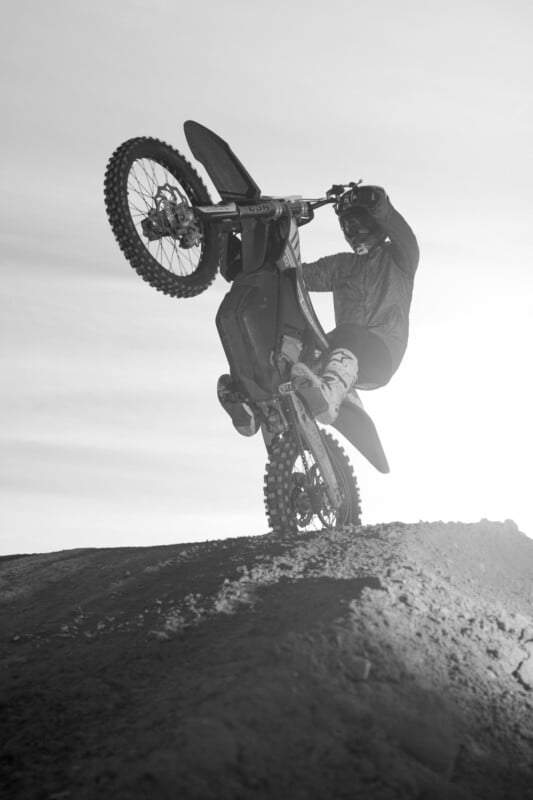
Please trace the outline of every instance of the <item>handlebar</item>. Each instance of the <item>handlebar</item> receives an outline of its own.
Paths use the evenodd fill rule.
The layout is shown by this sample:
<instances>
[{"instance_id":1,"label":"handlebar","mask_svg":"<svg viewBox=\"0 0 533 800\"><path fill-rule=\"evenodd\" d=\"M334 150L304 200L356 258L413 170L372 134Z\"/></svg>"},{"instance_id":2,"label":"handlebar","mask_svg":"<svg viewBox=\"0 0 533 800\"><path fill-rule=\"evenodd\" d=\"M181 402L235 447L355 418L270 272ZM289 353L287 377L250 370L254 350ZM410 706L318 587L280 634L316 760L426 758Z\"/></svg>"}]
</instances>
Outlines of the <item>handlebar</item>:
<instances>
[{"instance_id":1,"label":"handlebar","mask_svg":"<svg viewBox=\"0 0 533 800\"><path fill-rule=\"evenodd\" d=\"M336 206L351 194L355 194L358 184L353 183L333 186L327 192L325 197L311 199L296 197L275 198L271 197L260 197L255 202L241 205L234 202L224 203L214 206L198 206L197 211L206 218L214 222L225 222L230 223L237 220L254 219L275 220L284 214L293 217L300 226L309 222L314 218L314 210L331 203Z\"/></svg>"},{"instance_id":2,"label":"handlebar","mask_svg":"<svg viewBox=\"0 0 533 800\"><path fill-rule=\"evenodd\" d=\"M327 203L332 203L334 199L324 198L309 200L301 198L281 198L261 197L254 202L241 205L235 202L206 206L197 206L196 211L202 216L213 222L230 222L234 220L260 219L273 221L285 214L294 218L298 221L311 221L314 209Z\"/></svg>"},{"instance_id":3,"label":"handlebar","mask_svg":"<svg viewBox=\"0 0 533 800\"><path fill-rule=\"evenodd\" d=\"M314 200L302 200L303 203L306 203L311 212L311 218L312 220L314 210L327 204L333 204L336 210L342 202L348 199L353 202L357 196L357 188L363 182L360 180L357 182L351 182L347 184L334 184L326 193L325 197Z\"/></svg>"}]
</instances>

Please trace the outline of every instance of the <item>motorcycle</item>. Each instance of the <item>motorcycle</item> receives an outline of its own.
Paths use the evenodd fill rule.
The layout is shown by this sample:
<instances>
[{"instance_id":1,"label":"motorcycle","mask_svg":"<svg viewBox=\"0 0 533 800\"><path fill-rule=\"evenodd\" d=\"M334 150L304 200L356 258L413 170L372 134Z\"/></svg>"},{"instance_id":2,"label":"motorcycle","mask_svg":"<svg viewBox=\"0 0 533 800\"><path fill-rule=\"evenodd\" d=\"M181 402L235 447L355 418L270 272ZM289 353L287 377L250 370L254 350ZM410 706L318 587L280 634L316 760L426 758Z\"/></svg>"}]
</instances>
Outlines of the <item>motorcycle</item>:
<instances>
[{"instance_id":1,"label":"motorcycle","mask_svg":"<svg viewBox=\"0 0 533 800\"><path fill-rule=\"evenodd\" d=\"M216 324L231 371L219 380L218 393L236 428L247 436L261 430L268 456L264 480L264 498L267 518L273 531L283 535L322 528L331 529L362 524L358 483L346 453L330 432L319 426L291 383L291 367L300 360L320 372L329 348L328 339L318 319L305 286L299 244L299 229L312 221L318 208L343 202L348 193L357 192L357 184L333 185L322 198L266 197L226 142L213 132L193 120L184 124L185 137L194 157L203 165L222 200L214 204L202 179L182 154L159 139L144 137L132 138L118 147L109 159L105 176L105 204L112 231L127 260L143 279L159 291L176 298L193 297L205 291L219 273L232 285L218 309ZM357 386L348 395L333 426L380 472L390 471L377 431L358 394Z\"/></svg>"}]
</instances>

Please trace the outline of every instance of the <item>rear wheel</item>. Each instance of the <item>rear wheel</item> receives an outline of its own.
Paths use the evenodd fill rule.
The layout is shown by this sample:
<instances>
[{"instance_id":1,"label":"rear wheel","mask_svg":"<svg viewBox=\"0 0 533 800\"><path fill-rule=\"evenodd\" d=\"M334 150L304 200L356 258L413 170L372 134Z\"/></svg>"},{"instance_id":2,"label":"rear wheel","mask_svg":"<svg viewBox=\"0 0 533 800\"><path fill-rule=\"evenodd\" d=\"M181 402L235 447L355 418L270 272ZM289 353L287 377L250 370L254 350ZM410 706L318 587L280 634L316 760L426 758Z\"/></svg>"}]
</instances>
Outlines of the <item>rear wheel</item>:
<instances>
[{"instance_id":1,"label":"rear wheel","mask_svg":"<svg viewBox=\"0 0 533 800\"><path fill-rule=\"evenodd\" d=\"M194 205L211 205L208 190L192 167L179 152L163 142L152 138L140 137L124 142L113 154L108 163L105 176L105 201L109 222L120 247L131 265L143 279L159 291L175 297L191 297L204 291L213 281L217 271L219 256L219 236L215 228L204 226L195 214Z\"/></svg>"},{"instance_id":2,"label":"rear wheel","mask_svg":"<svg viewBox=\"0 0 533 800\"><path fill-rule=\"evenodd\" d=\"M341 506L337 509L333 508L328 497L325 482L310 451L305 449L303 459L298 445L291 435L285 434L272 445L266 469L264 484L264 497L267 516L273 532L285 534L335 528L347 525L359 525L361 521L361 510L358 486L352 467L343 449L329 433L323 431L322 435L336 473L342 498Z\"/></svg>"}]
</instances>

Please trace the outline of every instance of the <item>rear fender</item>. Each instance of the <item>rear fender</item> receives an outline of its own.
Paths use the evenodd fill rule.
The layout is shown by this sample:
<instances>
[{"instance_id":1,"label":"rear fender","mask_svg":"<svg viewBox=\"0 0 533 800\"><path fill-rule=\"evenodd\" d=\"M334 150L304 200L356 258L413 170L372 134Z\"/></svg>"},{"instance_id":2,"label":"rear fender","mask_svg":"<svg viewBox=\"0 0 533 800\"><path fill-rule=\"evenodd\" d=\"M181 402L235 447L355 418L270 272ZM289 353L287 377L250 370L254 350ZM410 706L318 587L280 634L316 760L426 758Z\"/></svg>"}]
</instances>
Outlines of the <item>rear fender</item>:
<instances>
[{"instance_id":1,"label":"rear fender","mask_svg":"<svg viewBox=\"0 0 533 800\"><path fill-rule=\"evenodd\" d=\"M345 402L342 406L338 416L333 425L378 471L385 474L390 472L390 468L378 434L375 426L371 418L361 406Z\"/></svg>"}]
</instances>

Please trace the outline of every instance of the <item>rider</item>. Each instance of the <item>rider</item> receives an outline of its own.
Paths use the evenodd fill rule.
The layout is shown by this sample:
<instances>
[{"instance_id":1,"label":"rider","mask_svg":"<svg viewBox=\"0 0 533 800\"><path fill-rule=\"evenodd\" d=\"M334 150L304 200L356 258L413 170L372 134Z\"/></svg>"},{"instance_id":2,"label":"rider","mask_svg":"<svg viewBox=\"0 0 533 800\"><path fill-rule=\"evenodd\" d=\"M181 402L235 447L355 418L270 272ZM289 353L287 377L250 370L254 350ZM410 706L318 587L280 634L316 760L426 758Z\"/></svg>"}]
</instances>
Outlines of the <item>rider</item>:
<instances>
[{"instance_id":1,"label":"rider","mask_svg":"<svg viewBox=\"0 0 533 800\"><path fill-rule=\"evenodd\" d=\"M357 186L352 183L353 189L341 198L335 208L343 234L353 251L323 257L314 262L302 265L306 286L311 291L333 291L336 327L328 336L330 347L327 364L322 375L316 375L305 363L297 362L292 369L292 379L297 392L304 398L320 423L333 423L344 399L354 385L364 389L373 389L387 384L401 362L407 346L410 308L414 278L419 258L418 245L413 232L401 215L395 210L383 188L376 186Z\"/></svg>"}]
</instances>

